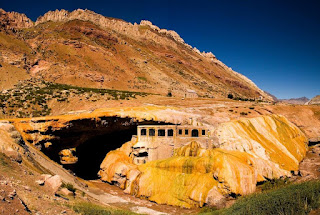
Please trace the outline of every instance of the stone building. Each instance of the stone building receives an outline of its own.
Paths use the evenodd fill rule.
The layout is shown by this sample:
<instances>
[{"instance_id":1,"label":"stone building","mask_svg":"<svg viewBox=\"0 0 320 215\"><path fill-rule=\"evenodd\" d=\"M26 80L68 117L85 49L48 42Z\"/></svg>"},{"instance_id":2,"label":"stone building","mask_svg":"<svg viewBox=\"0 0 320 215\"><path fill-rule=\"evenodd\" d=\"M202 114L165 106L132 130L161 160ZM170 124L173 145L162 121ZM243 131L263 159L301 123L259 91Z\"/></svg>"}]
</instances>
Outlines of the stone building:
<instances>
[{"instance_id":1,"label":"stone building","mask_svg":"<svg viewBox=\"0 0 320 215\"><path fill-rule=\"evenodd\" d=\"M185 98L198 98L198 95L196 91L189 89L187 89L185 94Z\"/></svg>"},{"instance_id":2,"label":"stone building","mask_svg":"<svg viewBox=\"0 0 320 215\"><path fill-rule=\"evenodd\" d=\"M133 159L135 164L141 164L150 161L168 158L173 156L174 152L174 149L188 144L193 141L195 141L200 144L202 148L213 148L213 138L210 137L209 131L207 128L199 126L183 125L142 125L137 127L137 136L133 138L137 138L136 143L133 147L133 151L132 153Z\"/></svg>"}]
</instances>

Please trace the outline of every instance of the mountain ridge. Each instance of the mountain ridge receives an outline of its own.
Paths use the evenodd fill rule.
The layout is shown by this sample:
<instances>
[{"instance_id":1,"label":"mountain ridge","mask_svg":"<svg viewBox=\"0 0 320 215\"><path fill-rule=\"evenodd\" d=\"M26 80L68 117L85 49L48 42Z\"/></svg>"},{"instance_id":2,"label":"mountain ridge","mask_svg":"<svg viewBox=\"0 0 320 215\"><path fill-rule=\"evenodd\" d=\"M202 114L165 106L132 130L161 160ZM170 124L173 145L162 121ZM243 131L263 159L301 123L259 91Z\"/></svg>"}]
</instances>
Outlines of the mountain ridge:
<instances>
[{"instance_id":1,"label":"mountain ridge","mask_svg":"<svg viewBox=\"0 0 320 215\"><path fill-rule=\"evenodd\" d=\"M307 102L307 104L312 105L320 105L320 95L317 95L311 99L309 99L311 100Z\"/></svg>"},{"instance_id":2,"label":"mountain ridge","mask_svg":"<svg viewBox=\"0 0 320 215\"><path fill-rule=\"evenodd\" d=\"M295 98L285 99L279 99L279 101L291 104L298 104L303 105L307 103L310 99L304 96L304 97Z\"/></svg>"},{"instance_id":3,"label":"mountain ridge","mask_svg":"<svg viewBox=\"0 0 320 215\"><path fill-rule=\"evenodd\" d=\"M78 9L71 12L62 9L48 12L41 16L34 22L29 19L23 14L19 15L17 12L5 12L3 9L0 13L1 20L7 20L2 17L11 17L10 22L1 22L6 30L19 29L23 32L22 39L27 42L29 46L33 46L32 49L39 47L39 42L26 39L26 29L46 28L45 25L50 28L49 22L57 23L66 26L67 23L74 22L72 26L68 29L63 29L63 31L69 31L79 24L75 24L77 19L83 22L90 22L100 28L101 34L96 36L98 37L107 32L119 40L125 40L109 46L116 46L117 44L128 43L126 40L130 39L145 46L150 44L154 47L161 46L162 53L148 50L154 60L164 54L167 67L175 67L176 61L179 64L175 71L190 80L182 86L179 85L176 94L182 95L184 90L190 88L196 90L201 96L211 96L217 92L224 91L221 96L225 97L228 94L235 94L235 97L240 97L257 98L261 96L266 100L273 100L270 96L266 94L249 79L243 75L234 71L220 61L210 51L209 53L201 52L196 48L186 44L179 34L171 30L161 29L147 20L142 20L140 24L134 23L134 24L118 19L106 17L89 10ZM39 61L35 60L29 64L36 64L51 68L51 61ZM195 69L199 76L209 75L215 79L214 83L218 82L218 84L214 84L206 78L194 76ZM97 76L92 79L106 79L106 77L94 71L92 75L89 70L89 76ZM164 88L169 88L173 84L168 84L162 83L168 87L162 86L161 94L165 94ZM90 29L95 29L96 27L90 26L83 34L91 34ZM231 88L237 89L226 92L224 84ZM173 74L167 74L161 79L170 79ZM180 56L174 55L171 53L163 53L172 50ZM180 85L180 81L176 81L177 78L172 78L171 83L177 82ZM42 43L54 43L50 40L42 41ZM177 58L174 63L170 62L170 58ZM213 70L209 68L208 64L212 64ZM12 21L14 17L18 17L16 21ZM112 85L106 85L106 87L116 87ZM68 44L70 41L61 41ZM202 82L195 83L197 79ZM206 87L205 92L200 92ZM109 40L108 36L102 36ZM47 79L48 75L42 75ZM29 36L34 33L28 32ZM58 29L47 29L55 31ZM76 39L70 43L75 43ZM68 72L73 69L68 68ZM200 64L195 66L191 64ZM158 82L154 80L150 82ZM79 45L82 42L78 41ZM217 73L217 70L219 74L210 74Z\"/></svg>"}]
</instances>

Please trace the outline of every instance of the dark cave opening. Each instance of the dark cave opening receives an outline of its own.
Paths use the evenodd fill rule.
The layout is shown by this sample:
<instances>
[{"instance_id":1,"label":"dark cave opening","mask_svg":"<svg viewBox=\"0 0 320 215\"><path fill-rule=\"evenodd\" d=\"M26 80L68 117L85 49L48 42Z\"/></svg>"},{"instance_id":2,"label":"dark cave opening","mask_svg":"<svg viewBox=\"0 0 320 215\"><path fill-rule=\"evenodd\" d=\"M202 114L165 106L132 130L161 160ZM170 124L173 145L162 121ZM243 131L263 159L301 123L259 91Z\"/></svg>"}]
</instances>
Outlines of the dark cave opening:
<instances>
[{"instance_id":1,"label":"dark cave opening","mask_svg":"<svg viewBox=\"0 0 320 215\"><path fill-rule=\"evenodd\" d=\"M320 141L309 141L308 144L308 146L314 146L320 144Z\"/></svg>"},{"instance_id":2,"label":"dark cave opening","mask_svg":"<svg viewBox=\"0 0 320 215\"><path fill-rule=\"evenodd\" d=\"M64 149L76 148L75 155L79 160L73 164L63 164L63 167L73 172L77 176L86 180L94 180L99 178L97 174L100 169L100 165L105 157L107 153L120 147L125 143L131 140L132 136L137 134L137 125L165 125L170 123L151 121L136 122L131 118L109 117L105 117L98 119L82 119L69 122L68 126L59 130L49 131L51 135L55 136L55 140L51 140L52 144L49 148L42 146L42 151L50 158L60 164L60 159L59 152Z\"/></svg>"},{"instance_id":3,"label":"dark cave opening","mask_svg":"<svg viewBox=\"0 0 320 215\"><path fill-rule=\"evenodd\" d=\"M133 128L128 130L121 130L110 133L105 134L96 136L88 140L79 146L77 148L77 155L79 159L77 163L72 167L72 171L78 176L84 179L89 180L96 179L98 178L97 174L100 169L100 165L105 157L107 153L120 147L126 142L131 140L132 135L136 135L137 129Z\"/></svg>"}]
</instances>

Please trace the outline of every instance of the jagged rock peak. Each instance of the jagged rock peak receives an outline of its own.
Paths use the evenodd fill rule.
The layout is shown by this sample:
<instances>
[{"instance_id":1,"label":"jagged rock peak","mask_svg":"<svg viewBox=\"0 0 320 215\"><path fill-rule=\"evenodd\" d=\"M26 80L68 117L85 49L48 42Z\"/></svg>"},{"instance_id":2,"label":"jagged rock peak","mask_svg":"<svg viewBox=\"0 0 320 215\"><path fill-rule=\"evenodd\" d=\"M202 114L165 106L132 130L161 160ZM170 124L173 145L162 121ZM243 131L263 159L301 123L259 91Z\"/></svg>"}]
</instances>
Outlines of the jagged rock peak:
<instances>
[{"instance_id":1,"label":"jagged rock peak","mask_svg":"<svg viewBox=\"0 0 320 215\"><path fill-rule=\"evenodd\" d=\"M207 58L210 60L217 58L210 52L208 53L203 52L201 53L198 49L187 44L185 42L178 33L172 30L162 29L155 25L151 21L145 20L141 20L139 25L124 21L124 20L107 17L101 15L89 10L78 9L71 12L66 10L62 9L60 10L50 11L46 13L38 18L35 24L37 25L49 21L55 21L53 22L62 21L68 21L77 19L85 21L90 21L99 26L111 28L125 34L132 36L138 36L136 27L141 26L147 26L151 29L165 36L172 37L175 41L180 43L191 49L200 55Z\"/></svg>"},{"instance_id":2,"label":"jagged rock peak","mask_svg":"<svg viewBox=\"0 0 320 215\"><path fill-rule=\"evenodd\" d=\"M7 12L1 8L0 9L0 26L6 29L13 29L28 28L33 26L34 24L31 19L30 19L24 14L16 12Z\"/></svg>"},{"instance_id":3,"label":"jagged rock peak","mask_svg":"<svg viewBox=\"0 0 320 215\"><path fill-rule=\"evenodd\" d=\"M78 9L71 12L68 11L63 9L59 10L57 9L54 11L49 11L42 16L38 17L36 21L36 25L44 22L51 21L67 21L77 19L85 21L90 21L98 25L102 25L107 20L115 22L116 21L125 23L130 24L123 20L106 17L102 15L98 14L93 11L86 9Z\"/></svg>"},{"instance_id":4,"label":"jagged rock peak","mask_svg":"<svg viewBox=\"0 0 320 215\"><path fill-rule=\"evenodd\" d=\"M170 36L175 40L178 42L183 43L184 43L184 41L177 32L173 31L174 30L161 29L157 26L152 24L153 23L147 20L141 20L140 25L143 26L148 26L152 29L159 32L160 33Z\"/></svg>"}]
</instances>

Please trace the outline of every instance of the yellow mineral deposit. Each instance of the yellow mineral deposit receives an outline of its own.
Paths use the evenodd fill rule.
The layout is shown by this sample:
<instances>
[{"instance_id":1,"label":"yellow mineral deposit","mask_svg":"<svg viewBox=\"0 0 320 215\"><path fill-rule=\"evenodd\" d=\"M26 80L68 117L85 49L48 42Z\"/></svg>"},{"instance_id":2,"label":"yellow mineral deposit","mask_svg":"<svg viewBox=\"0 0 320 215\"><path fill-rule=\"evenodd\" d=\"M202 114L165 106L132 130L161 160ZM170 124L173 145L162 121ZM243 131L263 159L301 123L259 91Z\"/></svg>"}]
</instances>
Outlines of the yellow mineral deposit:
<instances>
[{"instance_id":1,"label":"yellow mineral deposit","mask_svg":"<svg viewBox=\"0 0 320 215\"><path fill-rule=\"evenodd\" d=\"M124 147L115 151L109 152L101 165L100 175L102 180L117 184L128 193L140 197L146 198L157 203L173 205L189 208L203 206L205 203L212 206L222 207L225 201L225 197L233 193L243 195L255 192L257 182L283 176L291 176L290 171L298 169L298 165L305 155L307 148L307 140L303 133L283 116L271 115L248 119L242 119L220 124L215 132L219 141L220 148L204 149L195 141L176 149L173 157L162 160L156 160L138 166L132 163L132 159L128 155L128 146L135 144L130 142Z\"/></svg>"},{"instance_id":2,"label":"yellow mineral deposit","mask_svg":"<svg viewBox=\"0 0 320 215\"><path fill-rule=\"evenodd\" d=\"M298 170L298 165L307 153L307 138L298 128L284 117L279 115L269 115L252 118L247 118L221 123L215 127L206 125L212 135L212 139L214 148L201 148L199 143L195 141L187 142L181 147L176 148L173 156L167 159L151 161L141 165L134 164L132 156L133 147L138 142L136 138L122 145L119 149L109 152L101 164L99 173L101 180L115 184L129 193L138 197L146 198L157 203L173 205L189 208L202 206L206 204L218 207L222 207L227 196L233 194L245 195L252 193L256 190L256 184L267 179L277 178L291 175L290 171ZM60 130L72 125L75 120L89 120L98 123L105 117L118 117L131 119L137 122L142 122L148 120L182 124L187 123L190 115L178 109L170 109L166 107L154 106L141 106L143 107L113 108L99 109L90 113L86 113L28 119L11 120L25 141L35 145L42 142L51 142L52 135L47 135L49 130ZM62 151L62 159L72 157L69 151ZM52 144L44 145L50 148Z\"/></svg>"},{"instance_id":3,"label":"yellow mineral deposit","mask_svg":"<svg viewBox=\"0 0 320 215\"><path fill-rule=\"evenodd\" d=\"M220 124L216 132L219 140L220 148L230 150L234 150L246 152L252 155L275 163L279 165L279 168L286 170L298 170L299 163L306 154L307 149L307 139L303 133L294 125L285 118L285 117L277 115L270 115L268 116L263 116L232 121Z\"/></svg>"}]
</instances>

